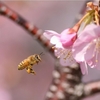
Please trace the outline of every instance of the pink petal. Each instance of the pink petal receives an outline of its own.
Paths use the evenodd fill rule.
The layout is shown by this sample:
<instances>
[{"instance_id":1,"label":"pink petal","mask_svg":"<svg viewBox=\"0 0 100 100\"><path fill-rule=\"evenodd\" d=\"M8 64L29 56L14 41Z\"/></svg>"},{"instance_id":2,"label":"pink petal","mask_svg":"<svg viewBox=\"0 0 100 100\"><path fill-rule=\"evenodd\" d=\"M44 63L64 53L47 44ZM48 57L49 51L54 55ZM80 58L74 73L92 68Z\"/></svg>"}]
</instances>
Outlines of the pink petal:
<instances>
[{"instance_id":1,"label":"pink petal","mask_svg":"<svg viewBox=\"0 0 100 100\"><path fill-rule=\"evenodd\" d=\"M88 25L80 34L76 41L74 42L73 47L73 51L72 49L73 53L73 57L74 57L76 61L81 62L79 61L84 61L84 55L87 61L88 60L92 58L94 47L93 49L94 45L93 44L93 48L91 45L91 49L88 50L90 42L92 42L96 37L97 39L99 35L100 37L100 26L95 25L91 24L93 25ZM87 53L88 51L89 55ZM90 54L91 51L92 54Z\"/></svg>"},{"instance_id":2,"label":"pink petal","mask_svg":"<svg viewBox=\"0 0 100 100\"><path fill-rule=\"evenodd\" d=\"M87 62L90 67L93 68L97 68L98 69L100 65L100 53L97 51L95 51L94 56ZM98 54L97 55L97 53L98 53Z\"/></svg>"},{"instance_id":3,"label":"pink petal","mask_svg":"<svg viewBox=\"0 0 100 100\"><path fill-rule=\"evenodd\" d=\"M61 37L59 36L61 35L56 32L51 30L45 30L45 32L43 34L46 38L50 40L53 36Z\"/></svg>"},{"instance_id":4,"label":"pink petal","mask_svg":"<svg viewBox=\"0 0 100 100\"><path fill-rule=\"evenodd\" d=\"M56 45L57 48L63 48L62 44L60 43L62 42L58 42Z\"/></svg>"},{"instance_id":5,"label":"pink petal","mask_svg":"<svg viewBox=\"0 0 100 100\"><path fill-rule=\"evenodd\" d=\"M89 66L89 67L94 68L96 67L95 57L94 57L89 61L87 62Z\"/></svg>"},{"instance_id":6,"label":"pink petal","mask_svg":"<svg viewBox=\"0 0 100 100\"><path fill-rule=\"evenodd\" d=\"M98 52L97 58L94 60L96 65L96 68L100 70L100 52L96 51ZM97 61L96 62L96 60L97 60Z\"/></svg>"},{"instance_id":7,"label":"pink petal","mask_svg":"<svg viewBox=\"0 0 100 100\"><path fill-rule=\"evenodd\" d=\"M91 25L87 25L87 27L83 30L85 31L89 32L87 33L89 34L93 36L93 37L97 36L96 37L100 36L100 26L93 24L89 24Z\"/></svg>"},{"instance_id":8,"label":"pink petal","mask_svg":"<svg viewBox=\"0 0 100 100\"><path fill-rule=\"evenodd\" d=\"M54 36L53 36L50 41L50 43L54 44L56 48L63 48L62 45L62 43L60 41L58 37Z\"/></svg>"},{"instance_id":9,"label":"pink petal","mask_svg":"<svg viewBox=\"0 0 100 100\"><path fill-rule=\"evenodd\" d=\"M67 60L63 59L65 58L60 58L60 64L63 66L69 66L73 64Z\"/></svg>"},{"instance_id":10,"label":"pink petal","mask_svg":"<svg viewBox=\"0 0 100 100\"><path fill-rule=\"evenodd\" d=\"M50 43L55 44L57 44L59 41L60 43L60 41L59 37L55 36L53 36L52 38L51 36Z\"/></svg>"},{"instance_id":11,"label":"pink petal","mask_svg":"<svg viewBox=\"0 0 100 100\"><path fill-rule=\"evenodd\" d=\"M74 59L78 62L83 62L84 60L84 56L86 53L87 48L89 43L84 43L80 45L78 45L74 44L72 50L73 55ZM78 42L77 39L76 41Z\"/></svg>"},{"instance_id":12,"label":"pink petal","mask_svg":"<svg viewBox=\"0 0 100 100\"><path fill-rule=\"evenodd\" d=\"M61 57L59 56L63 55L63 51L62 53L63 49L61 48L56 48L58 49L54 51L56 57Z\"/></svg>"},{"instance_id":13,"label":"pink petal","mask_svg":"<svg viewBox=\"0 0 100 100\"><path fill-rule=\"evenodd\" d=\"M86 62L81 62L80 65L81 71L83 75L86 74L88 74L88 69L86 64L84 63Z\"/></svg>"},{"instance_id":14,"label":"pink petal","mask_svg":"<svg viewBox=\"0 0 100 100\"><path fill-rule=\"evenodd\" d=\"M66 58L67 54L68 56L69 49L68 52L64 54L62 54L62 56L60 58L60 64L63 66L69 66L76 63L76 62L72 56L71 54L70 56Z\"/></svg>"},{"instance_id":15,"label":"pink petal","mask_svg":"<svg viewBox=\"0 0 100 100\"><path fill-rule=\"evenodd\" d=\"M84 56L86 61L88 61L93 58L95 54L94 55L95 51L95 45L97 45L93 42L89 44L87 50L86 49L86 54Z\"/></svg>"},{"instance_id":16,"label":"pink petal","mask_svg":"<svg viewBox=\"0 0 100 100\"><path fill-rule=\"evenodd\" d=\"M85 29L81 32L78 38L81 42L79 43L84 42L89 42L96 38L100 37L100 26L98 26L94 24L89 24L91 25L87 25Z\"/></svg>"}]
</instances>

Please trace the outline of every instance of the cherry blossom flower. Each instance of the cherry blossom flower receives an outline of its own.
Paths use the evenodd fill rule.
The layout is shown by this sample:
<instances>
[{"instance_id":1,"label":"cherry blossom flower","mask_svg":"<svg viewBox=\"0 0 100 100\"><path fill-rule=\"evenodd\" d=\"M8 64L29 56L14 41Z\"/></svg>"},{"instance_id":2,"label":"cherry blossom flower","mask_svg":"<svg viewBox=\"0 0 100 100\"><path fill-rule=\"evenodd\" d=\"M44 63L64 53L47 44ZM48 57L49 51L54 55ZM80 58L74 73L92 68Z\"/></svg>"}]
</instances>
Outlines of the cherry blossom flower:
<instances>
[{"instance_id":1,"label":"cherry blossom flower","mask_svg":"<svg viewBox=\"0 0 100 100\"><path fill-rule=\"evenodd\" d=\"M76 62L80 64L80 67L83 74L88 73L88 66L90 66L92 68L97 67L95 68L100 68L98 67L100 64L100 28L99 23L98 6L95 5L91 2L90 2L86 5L91 9L86 12L86 13L79 21L79 22L75 24L73 28L67 29L66 29L60 34L59 34L56 32L50 30L46 30L44 34L44 36L50 40L50 43L54 44L55 57L56 55L59 59L60 57L60 64L64 66L68 66ZM82 28L82 24L84 28L85 27L82 31L81 33L80 31L81 29L79 28ZM90 23L94 22L93 23L97 24L95 25ZM94 19L95 17L95 21Z\"/></svg>"},{"instance_id":2,"label":"cherry blossom flower","mask_svg":"<svg viewBox=\"0 0 100 100\"><path fill-rule=\"evenodd\" d=\"M75 63L75 61L72 56L72 53L71 48L75 40L77 35L76 32L75 33L72 29L70 32L70 29L66 29L62 32L60 33L62 34L59 34L56 32L50 30L46 30L44 33L44 36L50 40L50 44L51 43L55 45L55 56L57 56L57 58L60 58L60 64L64 66L68 66L74 63ZM71 32L72 30L72 34Z\"/></svg>"},{"instance_id":3,"label":"cherry blossom flower","mask_svg":"<svg viewBox=\"0 0 100 100\"><path fill-rule=\"evenodd\" d=\"M95 25L93 24L89 24L91 25L87 25L85 29L81 32L76 41L74 42L72 51L74 59L78 62L83 64L83 62L85 66L82 67L84 67L83 69L83 73L84 73L88 70L86 70L88 65L89 66L92 68L93 68L95 67L100 69L99 65L100 67L100 26Z\"/></svg>"}]
</instances>

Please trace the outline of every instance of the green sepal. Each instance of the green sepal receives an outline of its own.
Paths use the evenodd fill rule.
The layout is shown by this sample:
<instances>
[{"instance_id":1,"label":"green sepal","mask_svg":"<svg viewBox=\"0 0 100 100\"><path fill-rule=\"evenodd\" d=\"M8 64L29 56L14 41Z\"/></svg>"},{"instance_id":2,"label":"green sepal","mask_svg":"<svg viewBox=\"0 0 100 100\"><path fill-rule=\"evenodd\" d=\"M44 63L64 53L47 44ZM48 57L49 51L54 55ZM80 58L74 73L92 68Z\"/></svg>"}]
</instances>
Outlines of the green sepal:
<instances>
[{"instance_id":1,"label":"green sepal","mask_svg":"<svg viewBox=\"0 0 100 100\"><path fill-rule=\"evenodd\" d=\"M89 15L85 18L83 22L84 22L84 27L85 27L92 22L93 22L94 12L89 12Z\"/></svg>"}]
</instances>

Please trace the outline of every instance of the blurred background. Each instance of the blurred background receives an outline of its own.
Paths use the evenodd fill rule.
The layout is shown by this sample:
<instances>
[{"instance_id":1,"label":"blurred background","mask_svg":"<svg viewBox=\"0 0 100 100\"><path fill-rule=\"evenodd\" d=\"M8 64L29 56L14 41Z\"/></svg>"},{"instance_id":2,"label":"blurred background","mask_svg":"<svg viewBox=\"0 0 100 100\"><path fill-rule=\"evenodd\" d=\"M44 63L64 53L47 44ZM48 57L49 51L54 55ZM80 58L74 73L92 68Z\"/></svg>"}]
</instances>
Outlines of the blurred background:
<instances>
[{"instance_id":1,"label":"blurred background","mask_svg":"<svg viewBox=\"0 0 100 100\"><path fill-rule=\"evenodd\" d=\"M21 27L16 24L7 18L3 16L0 16L0 67L0 100L44 100L47 91L51 82L52 78L52 72L54 68L54 65L55 61L53 57L30 35ZM53 30L59 33L60 33L65 29L69 27L71 27L75 24L75 20L77 16L82 8L86 0L65 0L59 1L55 0L55 1L50 0L36 1L25 1L21 0L15 1L6 1L0 0L12 9L18 13L24 18L28 20L31 24L35 24L37 27L42 29L43 30ZM29 74L24 70L19 71L17 68L18 68L18 64L27 57L36 53L37 54L41 53L42 51L44 54L42 57L42 62L37 65L35 65L33 69L36 71L36 75ZM83 81L86 82L95 80L100 79L100 71L99 71L95 69L89 69L89 73L90 74L83 76ZM87 100L98 100L100 96L97 95L95 96L84 99Z\"/></svg>"}]
</instances>

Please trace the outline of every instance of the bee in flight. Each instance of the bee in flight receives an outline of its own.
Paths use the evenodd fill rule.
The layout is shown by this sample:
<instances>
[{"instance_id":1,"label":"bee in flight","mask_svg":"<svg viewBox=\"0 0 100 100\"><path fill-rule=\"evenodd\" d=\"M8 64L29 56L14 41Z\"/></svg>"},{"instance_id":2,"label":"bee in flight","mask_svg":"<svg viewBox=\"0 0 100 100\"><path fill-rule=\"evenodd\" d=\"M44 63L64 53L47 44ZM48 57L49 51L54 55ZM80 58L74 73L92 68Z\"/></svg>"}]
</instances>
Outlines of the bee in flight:
<instances>
[{"instance_id":1,"label":"bee in flight","mask_svg":"<svg viewBox=\"0 0 100 100\"><path fill-rule=\"evenodd\" d=\"M32 66L39 63L40 61L41 63L41 59L40 55L44 54L42 53L38 54L35 54L30 56L26 59L23 60L18 66L18 70L21 70L26 69L27 73L31 73L35 75L36 73L35 72L32 68Z\"/></svg>"}]
</instances>

